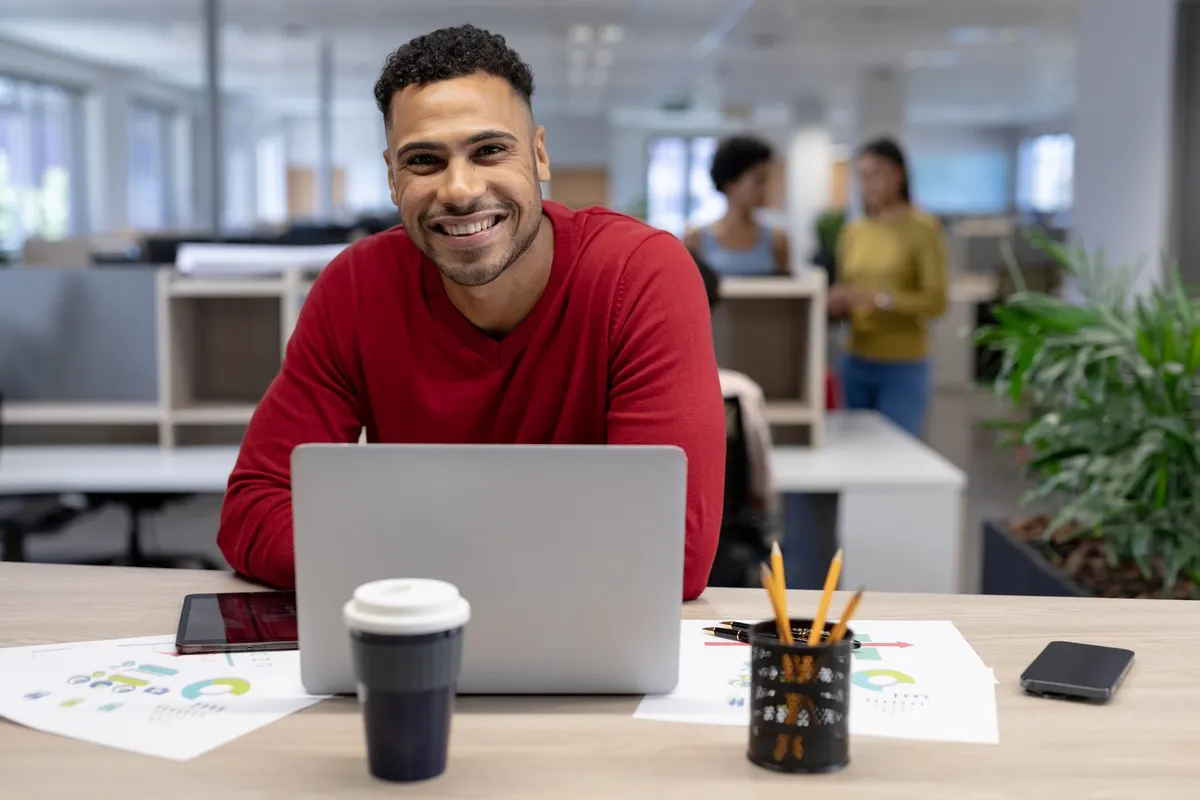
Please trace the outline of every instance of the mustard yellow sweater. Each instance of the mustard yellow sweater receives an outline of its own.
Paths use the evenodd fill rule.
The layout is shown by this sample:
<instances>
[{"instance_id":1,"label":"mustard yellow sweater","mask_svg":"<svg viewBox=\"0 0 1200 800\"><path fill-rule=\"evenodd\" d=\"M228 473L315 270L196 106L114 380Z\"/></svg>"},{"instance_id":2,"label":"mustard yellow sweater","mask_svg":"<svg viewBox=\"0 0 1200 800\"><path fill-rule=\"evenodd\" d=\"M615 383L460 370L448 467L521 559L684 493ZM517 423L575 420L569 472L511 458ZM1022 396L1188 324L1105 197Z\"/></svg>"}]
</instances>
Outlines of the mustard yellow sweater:
<instances>
[{"instance_id":1,"label":"mustard yellow sweater","mask_svg":"<svg viewBox=\"0 0 1200 800\"><path fill-rule=\"evenodd\" d=\"M840 282L876 293L886 298L885 307L856 309L851 316L850 352L864 359L889 362L919 361L927 356L927 322L945 313L947 302L947 269L941 224L929 214L911 210L887 219L864 218L847 225L839 239L837 268Z\"/></svg>"}]
</instances>

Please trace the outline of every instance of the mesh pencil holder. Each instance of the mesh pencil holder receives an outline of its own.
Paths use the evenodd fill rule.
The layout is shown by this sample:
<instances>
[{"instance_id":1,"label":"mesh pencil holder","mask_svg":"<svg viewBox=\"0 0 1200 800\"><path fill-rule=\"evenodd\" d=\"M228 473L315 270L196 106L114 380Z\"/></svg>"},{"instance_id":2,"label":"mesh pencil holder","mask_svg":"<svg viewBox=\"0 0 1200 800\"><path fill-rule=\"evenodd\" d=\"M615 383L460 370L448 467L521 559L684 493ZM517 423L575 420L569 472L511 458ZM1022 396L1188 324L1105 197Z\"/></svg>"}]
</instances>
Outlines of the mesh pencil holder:
<instances>
[{"instance_id":1,"label":"mesh pencil holder","mask_svg":"<svg viewBox=\"0 0 1200 800\"><path fill-rule=\"evenodd\" d=\"M759 766L785 772L816 773L838 771L849 763L849 704L853 632L848 631L842 640L832 645L822 644L811 647L799 640L790 646L779 640L775 621L766 621L753 626L750 633L751 651L751 705L748 759ZM792 627L808 629L813 620L791 619Z\"/></svg>"}]
</instances>

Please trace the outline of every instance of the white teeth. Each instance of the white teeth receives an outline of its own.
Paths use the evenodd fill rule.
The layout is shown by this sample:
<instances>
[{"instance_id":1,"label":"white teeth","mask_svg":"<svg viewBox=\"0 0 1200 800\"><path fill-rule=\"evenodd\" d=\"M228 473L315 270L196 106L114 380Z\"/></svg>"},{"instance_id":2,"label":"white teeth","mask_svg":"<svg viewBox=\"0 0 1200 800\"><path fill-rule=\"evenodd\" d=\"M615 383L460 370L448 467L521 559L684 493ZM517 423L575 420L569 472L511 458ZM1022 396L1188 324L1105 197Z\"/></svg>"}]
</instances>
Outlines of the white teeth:
<instances>
[{"instance_id":1,"label":"white teeth","mask_svg":"<svg viewBox=\"0 0 1200 800\"><path fill-rule=\"evenodd\" d=\"M465 225L457 225L443 224L442 227L448 234L455 236L463 236L475 234L492 227L496 221L495 217Z\"/></svg>"}]
</instances>

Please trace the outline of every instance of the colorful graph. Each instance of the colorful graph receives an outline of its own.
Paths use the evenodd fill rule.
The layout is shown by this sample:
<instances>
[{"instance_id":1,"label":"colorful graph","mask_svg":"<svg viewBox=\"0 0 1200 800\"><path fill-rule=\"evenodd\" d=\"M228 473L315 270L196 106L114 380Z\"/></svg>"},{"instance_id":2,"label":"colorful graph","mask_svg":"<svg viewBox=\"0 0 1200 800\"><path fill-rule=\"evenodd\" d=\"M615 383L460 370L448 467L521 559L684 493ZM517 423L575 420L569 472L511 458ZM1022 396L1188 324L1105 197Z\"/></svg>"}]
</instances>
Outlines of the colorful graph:
<instances>
[{"instance_id":1,"label":"colorful graph","mask_svg":"<svg viewBox=\"0 0 1200 800\"><path fill-rule=\"evenodd\" d=\"M736 688L743 689L749 688L751 684L751 663L747 661L736 677L730 680L730 684Z\"/></svg>"},{"instance_id":2,"label":"colorful graph","mask_svg":"<svg viewBox=\"0 0 1200 800\"><path fill-rule=\"evenodd\" d=\"M225 694L240 695L247 693L250 689L250 683L240 678L217 678L198 682L190 684L181 690L181 696L186 699L193 700L206 696Z\"/></svg>"},{"instance_id":3,"label":"colorful graph","mask_svg":"<svg viewBox=\"0 0 1200 800\"><path fill-rule=\"evenodd\" d=\"M908 684L915 684L915 679L905 673L894 670L875 669L856 672L852 677L852 684L866 690L878 692L884 689L901 683Z\"/></svg>"},{"instance_id":4,"label":"colorful graph","mask_svg":"<svg viewBox=\"0 0 1200 800\"><path fill-rule=\"evenodd\" d=\"M879 650L873 647L861 647L852 651L852 654L855 660L870 661L882 661L882 656ZM861 643L868 643L872 641L871 636L855 632L854 638Z\"/></svg>"},{"instance_id":5,"label":"colorful graph","mask_svg":"<svg viewBox=\"0 0 1200 800\"><path fill-rule=\"evenodd\" d=\"M114 693L127 693L143 687L151 691L149 678L137 677L141 675L156 678L170 677L179 674L177 670L152 664L139 663L134 661L126 661L105 670L98 670L86 675L75 675L67 679L68 685L77 685L88 684L91 689L111 688Z\"/></svg>"}]
</instances>

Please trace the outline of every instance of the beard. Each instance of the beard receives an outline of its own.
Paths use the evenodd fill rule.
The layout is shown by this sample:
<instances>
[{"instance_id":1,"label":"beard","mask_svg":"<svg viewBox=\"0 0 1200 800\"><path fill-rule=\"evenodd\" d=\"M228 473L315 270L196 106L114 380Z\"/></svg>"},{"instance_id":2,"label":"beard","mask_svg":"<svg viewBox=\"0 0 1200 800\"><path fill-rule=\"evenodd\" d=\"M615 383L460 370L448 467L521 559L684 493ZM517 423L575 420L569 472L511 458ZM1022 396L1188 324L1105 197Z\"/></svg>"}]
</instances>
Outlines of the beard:
<instances>
[{"instance_id":1,"label":"beard","mask_svg":"<svg viewBox=\"0 0 1200 800\"><path fill-rule=\"evenodd\" d=\"M459 286L471 288L487 285L498 278L530 249L539 233L542 222L540 207L523 230L517 230L508 244L498 256L489 254L494 248L481 248L477 251L464 251L456 254L452 261L442 261L433 253L427 253L439 271L446 279ZM501 224L509 224L518 219L517 215L511 213Z\"/></svg>"}]
</instances>

